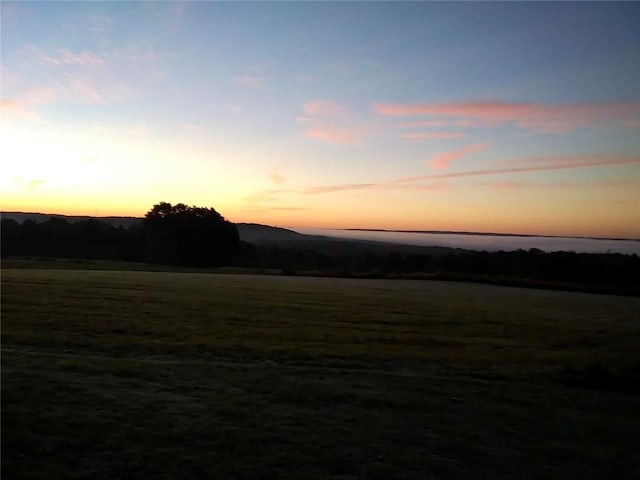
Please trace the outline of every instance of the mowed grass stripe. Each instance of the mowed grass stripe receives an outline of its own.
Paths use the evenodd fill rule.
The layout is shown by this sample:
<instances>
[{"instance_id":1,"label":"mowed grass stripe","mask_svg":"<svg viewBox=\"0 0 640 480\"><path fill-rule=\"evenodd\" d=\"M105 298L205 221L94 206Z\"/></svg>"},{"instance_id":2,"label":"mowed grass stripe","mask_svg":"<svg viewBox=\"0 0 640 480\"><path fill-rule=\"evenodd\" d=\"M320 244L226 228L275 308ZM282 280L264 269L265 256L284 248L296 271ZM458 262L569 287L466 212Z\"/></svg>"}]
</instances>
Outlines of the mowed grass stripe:
<instances>
[{"instance_id":1,"label":"mowed grass stripe","mask_svg":"<svg viewBox=\"0 0 640 480\"><path fill-rule=\"evenodd\" d=\"M485 285L391 280L366 280L194 273L6 269L2 271L3 344L117 353L198 355L223 351L239 351L262 355L319 356L424 360L454 366L497 366L535 369L561 367L583 368L594 363L614 368L633 367L640 349L640 299L635 298L511 288Z\"/></svg>"}]
</instances>

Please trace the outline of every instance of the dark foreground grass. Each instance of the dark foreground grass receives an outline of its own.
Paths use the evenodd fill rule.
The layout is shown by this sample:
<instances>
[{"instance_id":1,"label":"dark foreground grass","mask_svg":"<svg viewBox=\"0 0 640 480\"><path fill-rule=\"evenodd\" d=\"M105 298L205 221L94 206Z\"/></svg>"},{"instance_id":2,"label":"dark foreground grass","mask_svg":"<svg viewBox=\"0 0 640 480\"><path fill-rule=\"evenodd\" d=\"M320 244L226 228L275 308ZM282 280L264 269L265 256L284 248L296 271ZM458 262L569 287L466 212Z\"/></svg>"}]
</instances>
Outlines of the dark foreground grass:
<instances>
[{"instance_id":1,"label":"dark foreground grass","mask_svg":"<svg viewBox=\"0 0 640 480\"><path fill-rule=\"evenodd\" d=\"M538 478L639 478L637 437L640 432L640 399L636 392L640 348L639 299L434 282L348 280L170 273L2 270L2 478L185 478L309 479Z\"/></svg>"}]
</instances>

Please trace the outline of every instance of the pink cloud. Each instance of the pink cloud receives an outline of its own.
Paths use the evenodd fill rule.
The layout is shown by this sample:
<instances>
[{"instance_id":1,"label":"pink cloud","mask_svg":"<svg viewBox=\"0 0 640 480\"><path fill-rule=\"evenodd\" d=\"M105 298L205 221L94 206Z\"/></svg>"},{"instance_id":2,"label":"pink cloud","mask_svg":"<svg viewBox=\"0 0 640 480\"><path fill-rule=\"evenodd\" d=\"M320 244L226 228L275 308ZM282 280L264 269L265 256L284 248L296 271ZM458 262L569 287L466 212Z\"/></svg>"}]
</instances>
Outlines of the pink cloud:
<instances>
[{"instance_id":1,"label":"pink cloud","mask_svg":"<svg viewBox=\"0 0 640 480\"><path fill-rule=\"evenodd\" d=\"M446 152L442 152L432 156L428 163L428 164L434 168L441 169L448 168L451 163L467 155L487 150L488 144L473 144L454 151Z\"/></svg>"},{"instance_id":2,"label":"pink cloud","mask_svg":"<svg viewBox=\"0 0 640 480\"><path fill-rule=\"evenodd\" d=\"M377 103L372 106L375 113L388 116L405 116L426 115L458 118L457 122L461 126L489 126L507 123L511 123L521 128L529 129L539 133L560 133L569 132L581 127L590 127L602 122L613 121L629 122L636 118L640 112L640 101L599 103L551 104L525 103L514 103L494 101L470 101L472 102L400 104Z\"/></svg>"},{"instance_id":3,"label":"pink cloud","mask_svg":"<svg viewBox=\"0 0 640 480\"><path fill-rule=\"evenodd\" d=\"M0 99L0 108L9 111L16 111L38 106L49 103L55 99L57 95L55 90L51 88L38 88L29 90L20 98L6 98Z\"/></svg>"},{"instance_id":4,"label":"pink cloud","mask_svg":"<svg viewBox=\"0 0 640 480\"><path fill-rule=\"evenodd\" d=\"M297 118L300 123L307 125L304 135L327 143L336 144L355 144L361 142L364 137L374 131L374 128L352 112L346 107L337 103L324 100L306 102L303 106L304 115Z\"/></svg>"},{"instance_id":5,"label":"pink cloud","mask_svg":"<svg viewBox=\"0 0 640 480\"><path fill-rule=\"evenodd\" d=\"M613 155L592 155L578 156L572 156L546 157L547 164L536 165L537 159L533 162L528 159L518 160L519 165L509 168L500 168L475 170L453 173L448 173L382 180L377 182L363 183L321 185L310 187L300 190L273 190L251 199L253 201L276 201L272 194L286 193L312 195L361 190L375 191L382 190L413 190L444 191L458 188L481 187L494 189L553 188L589 187L600 188L635 188L640 181L640 177L633 177L620 180L600 180L581 182L546 182L526 180L522 181L516 180L480 181L469 183L452 183L448 180L506 174L512 174L587 168L633 164L640 164L640 157Z\"/></svg>"},{"instance_id":6,"label":"pink cloud","mask_svg":"<svg viewBox=\"0 0 640 480\"><path fill-rule=\"evenodd\" d=\"M424 121L408 122L402 124L402 127L409 128L436 127L439 127L448 125L451 122L443 120L422 120Z\"/></svg>"},{"instance_id":7,"label":"pink cloud","mask_svg":"<svg viewBox=\"0 0 640 480\"><path fill-rule=\"evenodd\" d=\"M306 102L303 106L304 113L309 117L341 117L348 116L351 114L347 107L344 106L337 103L323 100Z\"/></svg>"},{"instance_id":8,"label":"pink cloud","mask_svg":"<svg viewBox=\"0 0 640 480\"><path fill-rule=\"evenodd\" d=\"M539 159L526 159L514 162L514 166L510 167L475 170L409 177L395 180L398 183L414 182L426 180L468 177L507 174L530 173L547 171L576 169L633 164L640 164L640 157L620 155L585 155L583 156L575 155L572 156L544 157L545 160ZM536 161L542 164L535 165Z\"/></svg>"},{"instance_id":9,"label":"pink cloud","mask_svg":"<svg viewBox=\"0 0 640 480\"><path fill-rule=\"evenodd\" d=\"M111 101L117 101L125 99L133 95L132 90L126 85L119 83L117 79L112 82L107 79L87 79L79 77L63 88L66 97L73 101L90 105L104 105Z\"/></svg>"},{"instance_id":10,"label":"pink cloud","mask_svg":"<svg viewBox=\"0 0 640 480\"><path fill-rule=\"evenodd\" d=\"M17 100L11 99L0 99L0 109L5 109L9 110L18 108L20 104Z\"/></svg>"},{"instance_id":11,"label":"pink cloud","mask_svg":"<svg viewBox=\"0 0 640 480\"><path fill-rule=\"evenodd\" d=\"M100 66L105 63L104 59L99 55L95 53L87 51L83 51L75 53L65 49L59 49L56 54L50 55L43 53L41 50L34 46L29 46L28 49L37 59L40 63L52 65L56 66L69 65L92 67Z\"/></svg>"},{"instance_id":12,"label":"pink cloud","mask_svg":"<svg viewBox=\"0 0 640 480\"><path fill-rule=\"evenodd\" d=\"M75 53L71 52L67 50L60 50L59 53L60 54L59 58L63 64L89 66L87 67L99 66L104 64L104 59L97 54L86 51Z\"/></svg>"},{"instance_id":13,"label":"pink cloud","mask_svg":"<svg viewBox=\"0 0 640 480\"><path fill-rule=\"evenodd\" d=\"M365 128L353 128L336 126L324 123L318 123L305 132L305 136L333 144L351 144L358 143L369 131Z\"/></svg>"},{"instance_id":14,"label":"pink cloud","mask_svg":"<svg viewBox=\"0 0 640 480\"><path fill-rule=\"evenodd\" d=\"M491 181L459 184L446 181L459 178L510 173L534 172L547 170L619 165L627 163L640 163L640 158L610 157L608 161L603 160L599 162L593 159L579 163L530 167L479 170L449 174L425 175L402 179L391 179L383 181L368 183L322 185L311 187L301 190L290 190L288 193L312 195L351 191L367 190L371 191L386 190L399 190L444 191L460 188L481 187L503 190L514 190L528 188L567 188L582 187L605 188L633 188L637 186L640 179L636 178L621 180L591 181L583 182L557 182L513 181ZM261 201L277 201L276 197L260 198ZM273 191L277 193L288 192L282 191Z\"/></svg>"},{"instance_id":15,"label":"pink cloud","mask_svg":"<svg viewBox=\"0 0 640 480\"><path fill-rule=\"evenodd\" d=\"M5 100L4 108L11 109L15 111L30 112L30 114L37 115L35 112L38 108L53 102L69 100L90 105L103 105L112 100L121 100L130 96L131 92L124 85L106 85L106 82L100 82L104 85L96 85L82 77L69 80L66 84L53 87L44 87L27 90L21 97Z\"/></svg>"},{"instance_id":16,"label":"pink cloud","mask_svg":"<svg viewBox=\"0 0 640 480\"><path fill-rule=\"evenodd\" d=\"M11 118L21 118L40 123L45 123L40 114L36 112L37 108L53 101L59 96L54 88L44 88L38 88L27 91L21 98L6 99L0 99L0 109L4 110L3 120L11 120Z\"/></svg>"},{"instance_id":17,"label":"pink cloud","mask_svg":"<svg viewBox=\"0 0 640 480\"><path fill-rule=\"evenodd\" d=\"M460 132L416 132L414 133L406 133L401 136L404 138L413 140L434 139L446 139L459 138L464 136L464 134Z\"/></svg>"},{"instance_id":18,"label":"pink cloud","mask_svg":"<svg viewBox=\"0 0 640 480\"><path fill-rule=\"evenodd\" d=\"M457 185L436 181L418 185L404 185L394 180L388 180L379 182L346 184L324 185L311 187L297 193L310 194L320 194L349 191L364 190L408 190L435 191L448 190L453 188L457 188Z\"/></svg>"},{"instance_id":19,"label":"pink cloud","mask_svg":"<svg viewBox=\"0 0 640 480\"><path fill-rule=\"evenodd\" d=\"M46 124L46 123L40 114L26 108L18 102L10 101L8 102L3 102L0 105L0 109L3 113L0 117L0 125L5 125L13 123L17 119L22 119L33 122L42 124Z\"/></svg>"}]
</instances>

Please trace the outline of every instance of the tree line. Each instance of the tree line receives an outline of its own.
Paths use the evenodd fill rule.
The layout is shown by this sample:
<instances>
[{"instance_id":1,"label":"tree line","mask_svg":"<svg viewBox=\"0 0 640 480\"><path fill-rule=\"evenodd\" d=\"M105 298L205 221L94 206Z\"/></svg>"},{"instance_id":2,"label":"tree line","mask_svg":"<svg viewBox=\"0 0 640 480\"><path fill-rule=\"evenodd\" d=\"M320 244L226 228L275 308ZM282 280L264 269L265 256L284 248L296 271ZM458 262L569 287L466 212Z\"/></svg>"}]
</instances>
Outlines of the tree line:
<instances>
[{"instance_id":1,"label":"tree line","mask_svg":"<svg viewBox=\"0 0 640 480\"><path fill-rule=\"evenodd\" d=\"M1 250L3 257L37 257L97 259L149 262L167 265L197 267L212 267L230 264L239 252L239 237L236 225L228 221L214 209L161 202L148 211L141 223L127 228L114 226L106 222L95 219L91 219L69 222L63 218L55 217L40 223L29 220L19 223L11 219L2 219L1 230L2 239Z\"/></svg>"},{"instance_id":2,"label":"tree line","mask_svg":"<svg viewBox=\"0 0 640 480\"><path fill-rule=\"evenodd\" d=\"M0 251L3 257L30 257L120 260L190 267L210 267L231 266L272 273L380 278L403 278L461 280L536 287L577 289L587 291L640 295L640 257L636 255L559 252L546 253L536 249L505 252L480 252L452 249L429 250L416 248L407 252L394 245L370 247L345 243L343 248L335 248L335 242L321 242L305 245L285 243L241 243L236 225L228 221L214 209L162 202L154 206L140 223L127 228L92 219L73 222L54 217L40 223L29 220L19 223L11 219L2 219Z\"/></svg>"},{"instance_id":3,"label":"tree line","mask_svg":"<svg viewBox=\"0 0 640 480\"><path fill-rule=\"evenodd\" d=\"M239 266L254 267L279 271L286 274L324 275L371 278L433 279L467 281L539 288L567 289L594 292L640 295L640 259L639 255L581 253L560 251L547 253L537 249L493 252L446 249L434 254L399 251L390 246L387 250L325 253L316 249L264 245L244 245L240 255L234 263Z\"/></svg>"}]
</instances>

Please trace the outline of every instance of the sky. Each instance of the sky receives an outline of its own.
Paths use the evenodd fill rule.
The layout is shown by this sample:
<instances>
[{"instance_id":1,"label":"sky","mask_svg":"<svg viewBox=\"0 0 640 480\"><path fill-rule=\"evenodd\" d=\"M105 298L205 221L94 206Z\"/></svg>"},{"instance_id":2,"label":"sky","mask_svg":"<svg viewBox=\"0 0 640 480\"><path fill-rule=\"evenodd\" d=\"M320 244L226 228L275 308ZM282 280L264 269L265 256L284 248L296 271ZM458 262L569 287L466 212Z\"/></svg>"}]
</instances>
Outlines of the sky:
<instances>
[{"instance_id":1,"label":"sky","mask_svg":"<svg viewBox=\"0 0 640 480\"><path fill-rule=\"evenodd\" d=\"M0 204L1 210L68 214L142 216L159 201L216 208L227 220L300 228L362 228L465 231L640 238L640 27L640 2L606 3L270 2L15 2L1 1L1 57Z\"/></svg>"}]
</instances>

